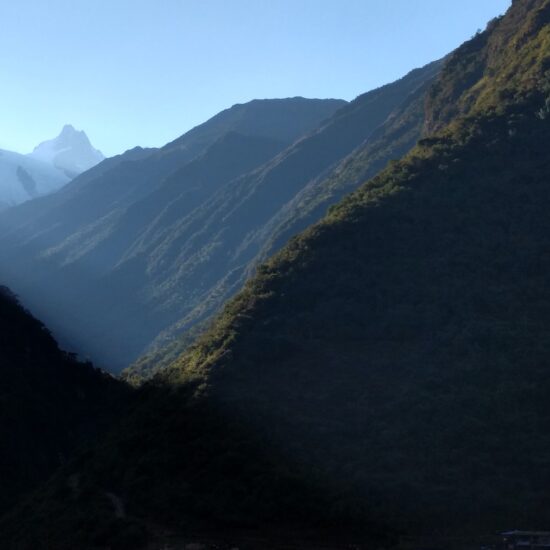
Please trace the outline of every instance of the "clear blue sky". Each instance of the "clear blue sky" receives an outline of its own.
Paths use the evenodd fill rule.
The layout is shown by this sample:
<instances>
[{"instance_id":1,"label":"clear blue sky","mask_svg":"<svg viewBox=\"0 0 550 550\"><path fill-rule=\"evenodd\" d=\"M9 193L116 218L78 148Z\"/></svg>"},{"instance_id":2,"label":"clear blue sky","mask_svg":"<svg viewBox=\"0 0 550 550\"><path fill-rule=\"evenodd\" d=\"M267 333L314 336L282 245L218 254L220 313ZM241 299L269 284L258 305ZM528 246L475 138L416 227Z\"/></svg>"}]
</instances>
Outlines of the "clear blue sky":
<instances>
[{"instance_id":1,"label":"clear blue sky","mask_svg":"<svg viewBox=\"0 0 550 550\"><path fill-rule=\"evenodd\" d=\"M350 98L390 81L449 52L510 5L509 0L63 0L0 0L0 147L28 153L39 141L55 136L66 122L86 131L94 144L110 156L136 145L160 146L230 105L255 98L300 96Z\"/></svg>"}]
</instances>

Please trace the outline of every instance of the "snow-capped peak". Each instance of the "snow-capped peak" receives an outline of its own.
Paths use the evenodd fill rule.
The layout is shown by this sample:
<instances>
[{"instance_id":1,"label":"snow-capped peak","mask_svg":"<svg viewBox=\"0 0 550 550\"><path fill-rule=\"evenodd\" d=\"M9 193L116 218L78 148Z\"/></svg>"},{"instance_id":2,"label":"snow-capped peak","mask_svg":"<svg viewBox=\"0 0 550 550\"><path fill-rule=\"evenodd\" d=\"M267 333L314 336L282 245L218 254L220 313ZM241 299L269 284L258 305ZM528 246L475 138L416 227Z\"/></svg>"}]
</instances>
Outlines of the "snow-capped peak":
<instances>
[{"instance_id":1,"label":"snow-capped peak","mask_svg":"<svg viewBox=\"0 0 550 550\"><path fill-rule=\"evenodd\" d=\"M76 130L71 124L65 124L57 138L40 143L29 156L50 164L68 176L73 177L87 170L100 162L105 158L103 154L92 146L85 132Z\"/></svg>"}]
</instances>

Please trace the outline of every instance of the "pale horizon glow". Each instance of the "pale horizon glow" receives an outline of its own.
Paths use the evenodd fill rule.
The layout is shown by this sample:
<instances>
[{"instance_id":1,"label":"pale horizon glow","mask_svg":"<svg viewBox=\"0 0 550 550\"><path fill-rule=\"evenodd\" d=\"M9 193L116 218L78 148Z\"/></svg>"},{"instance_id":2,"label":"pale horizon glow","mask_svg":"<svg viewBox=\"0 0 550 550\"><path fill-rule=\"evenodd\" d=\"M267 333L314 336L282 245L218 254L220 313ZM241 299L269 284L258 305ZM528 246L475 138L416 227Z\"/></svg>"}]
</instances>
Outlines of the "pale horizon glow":
<instances>
[{"instance_id":1,"label":"pale horizon glow","mask_svg":"<svg viewBox=\"0 0 550 550\"><path fill-rule=\"evenodd\" d=\"M28 154L39 143L57 136L65 123L85 131L94 146L110 157L135 146L159 147L224 109L253 99L301 96L352 100L355 96L397 79L411 70L443 57L508 8L511 0L463 0L459 4L433 0L339 0L162 0L78 0L7 0L0 3L0 19L4 24L0 37L0 70L2 75L0 148Z\"/></svg>"}]
</instances>

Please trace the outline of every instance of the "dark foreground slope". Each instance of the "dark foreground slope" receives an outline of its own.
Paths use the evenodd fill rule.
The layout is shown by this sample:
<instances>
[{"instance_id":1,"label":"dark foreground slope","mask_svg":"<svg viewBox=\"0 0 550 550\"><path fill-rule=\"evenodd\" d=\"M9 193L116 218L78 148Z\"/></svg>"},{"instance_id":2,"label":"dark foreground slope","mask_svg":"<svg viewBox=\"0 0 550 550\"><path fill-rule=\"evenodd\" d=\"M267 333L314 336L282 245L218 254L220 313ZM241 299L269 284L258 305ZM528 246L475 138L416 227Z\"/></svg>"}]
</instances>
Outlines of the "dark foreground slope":
<instances>
[{"instance_id":1,"label":"dark foreground slope","mask_svg":"<svg viewBox=\"0 0 550 550\"><path fill-rule=\"evenodd\" d=\"M127 392L123 385L90 365L79 363L72 357L62 352L42 324L21 308L16 299L5 287L0 289L0 443L0 514L12 509L22 496L52 474L55 469L69 460L76 446L97 434L122 408Z\"/></svg>"},{"instance_id":2,"label":"dark foreground slope","mask_svg":"<svg viewBox=\"0 0 550 550\"><path fill-rule=\"evenodd\" d=\"M546 284L550 265L550 159L547 152L550 141L550 1L516 0L507 15L453 54L431 94L427 112L440 128L420 143L406 158L389 166L265 264L194 347L140 393L142 402L95 451L70 466L34 500L0 525L3 547L38 548L47 535L57 548L108 547L114 526L85 518L104 518L114 507L99 495L113 492L124 504L128 528L149 529L154 536L160 526L185 529L316 527L346 533L350 525L372 534L385 524L388 531L465 533L490 531L511 526L540 528L550 523L550 413L548 365L550 357L550 287ZM78 473L82 489L72 492L68 481ZM457 109L446 114L450 96Z\"/></svg>"}]
</instances>

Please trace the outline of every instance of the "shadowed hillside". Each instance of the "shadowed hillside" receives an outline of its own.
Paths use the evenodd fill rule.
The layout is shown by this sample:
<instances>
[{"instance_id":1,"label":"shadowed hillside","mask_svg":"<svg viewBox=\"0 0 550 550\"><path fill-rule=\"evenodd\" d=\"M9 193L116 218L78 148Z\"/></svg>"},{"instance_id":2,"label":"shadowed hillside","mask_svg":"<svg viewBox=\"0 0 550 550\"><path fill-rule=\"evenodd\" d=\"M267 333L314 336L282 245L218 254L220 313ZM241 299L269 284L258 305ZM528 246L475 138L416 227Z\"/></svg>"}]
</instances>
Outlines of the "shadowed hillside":
<instances>
[{"instance_id":1,"label":"shadowed hillside","mask_svg":"<svg viewBox=\"0 0 550 550\"><path fill-rule=\"evenodd\" d=\"M61 351L45 327L21 307L12 293L4 287L0 287L0 373L2 380L0 391L0 479L2 489L0 493L0 514L12 509L20 498L50 476L54 470L70 459L76 446L93 437L123 409L128 391L122 383L86 364L79 363L71 356Z\"/></svg>"}]
</instances>

